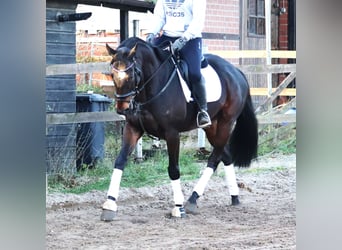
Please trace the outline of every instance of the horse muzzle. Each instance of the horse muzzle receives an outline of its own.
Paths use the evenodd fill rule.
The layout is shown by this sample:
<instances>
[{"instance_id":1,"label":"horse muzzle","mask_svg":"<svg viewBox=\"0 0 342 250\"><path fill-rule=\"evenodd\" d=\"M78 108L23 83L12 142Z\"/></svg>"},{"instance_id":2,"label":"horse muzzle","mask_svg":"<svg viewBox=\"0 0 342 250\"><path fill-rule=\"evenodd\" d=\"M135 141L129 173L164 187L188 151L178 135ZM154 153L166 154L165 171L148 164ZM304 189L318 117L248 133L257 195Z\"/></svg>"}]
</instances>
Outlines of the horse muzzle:
<instances>
[{"instance_id":1,"label":"horse muzzle","mask_svg":"<svg viewBox=\"0 0 342 250\"><path fill-rule=\"evenodd\" d=\"M121 101L117 101L115 105L115 108L118 114L123 115L125 115L129 109L130 105L130 101L128 100L123 100L125 101L119 100Z\"/></svg>"}]
</instances>

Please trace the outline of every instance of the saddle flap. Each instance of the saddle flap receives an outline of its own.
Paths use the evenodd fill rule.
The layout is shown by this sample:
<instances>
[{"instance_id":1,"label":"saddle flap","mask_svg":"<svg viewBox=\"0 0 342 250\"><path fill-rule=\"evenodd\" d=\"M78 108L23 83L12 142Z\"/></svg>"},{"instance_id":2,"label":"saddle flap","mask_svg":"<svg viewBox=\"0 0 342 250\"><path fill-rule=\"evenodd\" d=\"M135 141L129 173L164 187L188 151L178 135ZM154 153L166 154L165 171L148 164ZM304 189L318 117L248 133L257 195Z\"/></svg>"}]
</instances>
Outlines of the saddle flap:
<instances>
[{"instance_id":1,"label":"saddle flap","mask_svg":"<svg viewBox=\"0 0 342 250\"><path fill-rule=\"evenodd\" d=\"M216 101L220 98L222 90L221 82L220 81L219 77L214 69L209 65L206 67L201 69L201 73L203 77L205 80L206 94L207 98L207 102L212 102ZM183 73L182 74L179 68L178 68L177 72L184 95L187 102L189 102L193 100L191 96L191 91L189 86L185 80L187 78L184 78Z\"/></svg>"}]
</instances>

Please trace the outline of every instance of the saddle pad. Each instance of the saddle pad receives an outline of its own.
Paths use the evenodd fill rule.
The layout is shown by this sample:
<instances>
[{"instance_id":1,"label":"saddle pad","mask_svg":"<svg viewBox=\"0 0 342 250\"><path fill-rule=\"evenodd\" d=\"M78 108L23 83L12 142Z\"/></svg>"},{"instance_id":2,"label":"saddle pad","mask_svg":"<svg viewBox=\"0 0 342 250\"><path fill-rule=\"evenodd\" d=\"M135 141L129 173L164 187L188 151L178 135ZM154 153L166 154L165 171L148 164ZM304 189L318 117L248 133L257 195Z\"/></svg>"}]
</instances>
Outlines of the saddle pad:
<instances>
[{"instance_id":1,"label":"saddle pad","mask_svg":"<svg viewBox=\"0 0 342 250\"><path fill-rule=\"evenodd\" d=\"M212 102L216 101L220 98L222 89L221 90L221 85L220 80L215 70L209 65L206 67L201 69L202 76L204 77L205 81L207 100L207 102ZM178 76L180 80L180 83L182 87L185 98L187 102L193 101L193 100L191 96L191 92L187 84L184 80L179 71L177 69Z\"/></svg>"}]
</instances>

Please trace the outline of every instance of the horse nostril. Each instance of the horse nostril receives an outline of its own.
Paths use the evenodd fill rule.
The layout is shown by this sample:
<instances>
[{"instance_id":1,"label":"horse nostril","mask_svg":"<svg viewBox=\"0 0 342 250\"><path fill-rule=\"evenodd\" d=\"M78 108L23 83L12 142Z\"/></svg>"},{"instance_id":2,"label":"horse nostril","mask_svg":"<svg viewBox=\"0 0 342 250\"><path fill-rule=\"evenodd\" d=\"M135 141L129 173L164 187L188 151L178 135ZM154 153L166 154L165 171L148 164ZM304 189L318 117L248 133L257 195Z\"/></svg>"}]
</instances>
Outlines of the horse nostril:
<instances>
[{"instance_id":1,"label":"horse nostril","mask_svg":"<svg viewBox=\"0 0 342 250\"><path fill-rule=\"evenodd\" d=\"M129 108L129 103L127 102L118 101L116 104L116 107L115 107L118 114L125 114L126 112Z\"/></svg>"}]
</instances>

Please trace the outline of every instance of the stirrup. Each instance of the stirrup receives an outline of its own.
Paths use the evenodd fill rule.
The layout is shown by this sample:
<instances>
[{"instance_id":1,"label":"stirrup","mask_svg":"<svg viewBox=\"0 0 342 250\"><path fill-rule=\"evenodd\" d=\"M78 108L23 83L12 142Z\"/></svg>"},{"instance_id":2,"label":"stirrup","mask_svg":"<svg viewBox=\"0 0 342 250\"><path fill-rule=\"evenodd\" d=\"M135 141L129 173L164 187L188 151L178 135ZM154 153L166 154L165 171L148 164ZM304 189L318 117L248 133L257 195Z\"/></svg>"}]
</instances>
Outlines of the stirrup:
<instances>
[{"instance_id":1,"label":"stirrup","mask_svg":"<svg viewBox=\"0 0 342 250\"><path fill-rule=\"evenodd\" d=\"M203 109L204 110L199 111L197 115L197 127L201 128L205 128L211 125L212 124L211 121L209 114ZM203 115L207 117L207 121L204 123L203 124L199 124L199 116L202 115Z\"/></svg>"}]
</instances>

